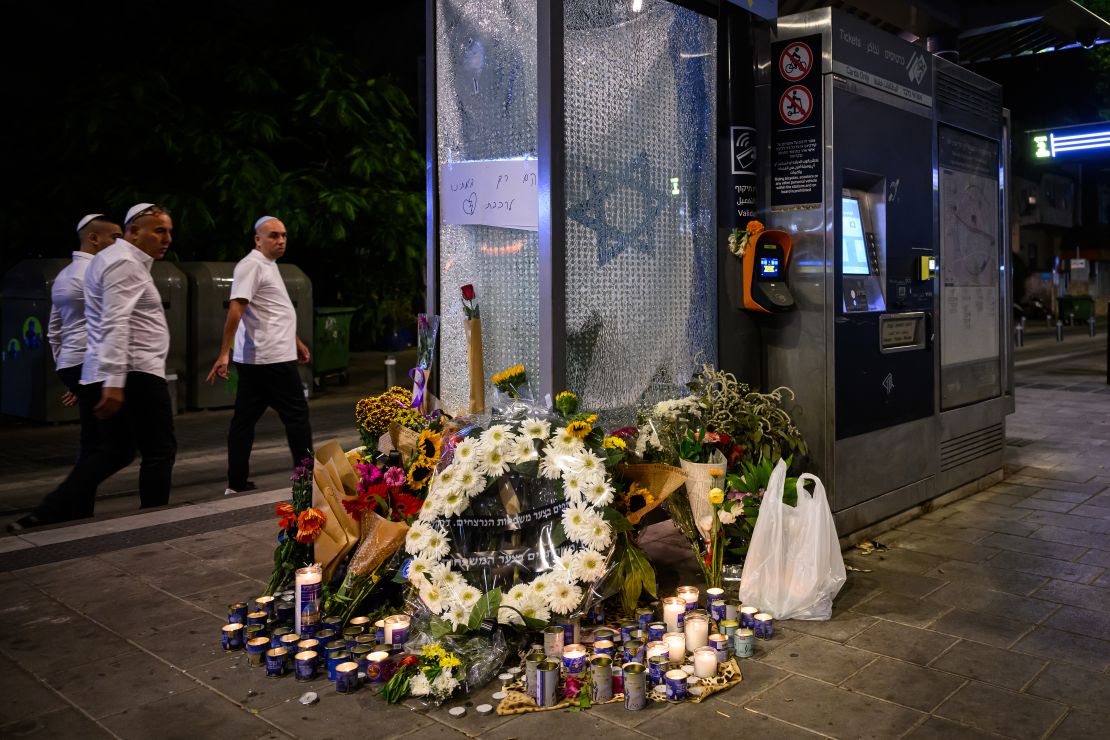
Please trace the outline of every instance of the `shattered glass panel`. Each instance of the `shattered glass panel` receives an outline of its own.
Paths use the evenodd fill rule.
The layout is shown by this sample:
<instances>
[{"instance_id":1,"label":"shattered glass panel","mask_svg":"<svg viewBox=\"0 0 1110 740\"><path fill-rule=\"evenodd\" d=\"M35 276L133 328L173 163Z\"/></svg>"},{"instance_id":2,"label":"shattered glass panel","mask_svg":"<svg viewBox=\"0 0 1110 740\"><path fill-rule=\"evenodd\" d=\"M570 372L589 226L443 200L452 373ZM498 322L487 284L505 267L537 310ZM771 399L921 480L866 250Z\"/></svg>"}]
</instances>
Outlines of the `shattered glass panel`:
<instances>
[{"instance_id":1,"label":"shattered glass panel","mask_svg":"<svg viewBox=\"0 0 1110 740\"><path fill-rule=\"evenodd\" d=\"M644 0L636 13L631 3L608 0L567 0L565 7L566 203L566 314L568 387L579 394L585 407L611 410L606 420L629 420L636 405L684 393L683 386L703 362L716 362L716 256L715 213L716 21L661 0Z\"/></svg>"},{"instance_id":2,"label":"shattered glass panel","mask_svg":"<svg viewBox=\"0 0 1110 740\"><path fill-rule=\"evenodd\" d=\"M439 0L437 7L437 142L439 163L493 159L536 157L537 125L536 8L534 0L503 0L493 3L470 0ZM481 310L487 399L493 396L488 377L515 364L525 364L531 380L539 381L539 283L537 237L536 232L485 226L440 225L440 395L448 412L466 409L469 396L465 341L460 286L474 284Z\"/></svg>"}]
</instances>

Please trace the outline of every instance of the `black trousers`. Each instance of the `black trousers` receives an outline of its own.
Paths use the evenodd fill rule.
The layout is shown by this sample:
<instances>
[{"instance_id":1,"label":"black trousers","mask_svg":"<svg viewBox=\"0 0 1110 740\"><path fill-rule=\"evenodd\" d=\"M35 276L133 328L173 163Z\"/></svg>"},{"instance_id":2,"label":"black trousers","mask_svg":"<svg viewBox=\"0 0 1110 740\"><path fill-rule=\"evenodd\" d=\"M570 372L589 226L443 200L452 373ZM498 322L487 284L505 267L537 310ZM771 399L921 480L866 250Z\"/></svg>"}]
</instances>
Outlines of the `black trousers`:
<instances>
[{"instance_id":1,"label":"black trousers","mask_svg":"<svg viewBox=\"0 0 1110 740\"><path fill-rule=\"evenodd\" d=\"M254 440L255 426L267 408L273 408L278 414L284 426L294 466L298 465L301 459L312 454L313 447L309 411L295 361L269 364L248 364L236 363L238 381L235 405L228 436L228 487L237 490L244 488L249 476L249 460Z\"/></svg>"},{"instance_id":2,"label":"black trousers","mask_svg":"<svg viewBox=\"0 0 1110 740\"><path fill-rule=\"evenodd\" d=\"M92 412L96 402L91 402L87 395L81 393L80 381L82 366L78 365L57 370L57 376L64 386L77 397L80 425L79 447L76 461L78 465L96 447L98 430L97 425L98 421Z\"/></svg>"},{"instance_id":3,"label":"black trousers","mask_svg":"<svg viewBox=\"0 0 1110 740\"><path fill-rule=\"evenodd\" d=\"M101 483L133 460L137 451L142 455L139 480L140 506L144 508L165 505L169 499L176 448L171 402L166 381L158 376L131 371L127 376L124 404L114 416L106 420L96 420L96 441L91 450L85 454L62 483L41 502L34 513L46 522L59 521L93 516L96 491ZM93 408L101 399L102 383L79 386L79 401Z\"/></svg>"}]
</instances>

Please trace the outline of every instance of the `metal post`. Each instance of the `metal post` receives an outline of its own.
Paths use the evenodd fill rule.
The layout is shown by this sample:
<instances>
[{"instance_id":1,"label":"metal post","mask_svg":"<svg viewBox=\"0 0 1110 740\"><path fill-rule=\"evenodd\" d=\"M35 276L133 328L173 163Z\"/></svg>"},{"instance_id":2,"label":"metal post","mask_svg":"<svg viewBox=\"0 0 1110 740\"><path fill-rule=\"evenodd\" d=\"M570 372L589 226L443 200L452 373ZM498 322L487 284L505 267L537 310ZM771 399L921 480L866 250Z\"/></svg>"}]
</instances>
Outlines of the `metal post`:
<instances>
[{"instance_id":1,"label":"metal post","mask_svg":"<svg viewBox=\"0 0 1110 740\"><path fill-rule=\"evenodd\" d=\"M1015 328L1016 334L1016 347L1023 347L1023 339L1024 329L1023 325L1019 323Z\"/></svg>"},{"instance_id":2,"label":"metal post","mask_svg":"<svg viewBox=\"0 0 1110 740\"><path fill-rule=\"evenodd\" d=\"M1096 337L1096 321L1093 315L1088 318L1089 337Z\"/></svg>"},{"instance_id":3,"label":"metal post","mask_svg":"<svg viewBox=\"0 0 1110 740\"><path fill-rule=\"evenodd\" d=\"M1057 320L1056 325L1056 338L1057 342L1062 342L1064 338L1063 325L1062 320Z\"/></svg>"},{"instance_id":4,"label":"metal post","mask_svg":"<svg viewBox=\"0 0 1110 740\"><path fill-rule=\"evenodd\" d=\"M1046 328L1051 328L1052 326L1053 316L1051 313L1047 313L1046 316Z\"/></svg>"},{"instance_id":5,"label":"metal post","mask_svg":"<svg viewBox=\"0 0 1110 740\"><path fill-rule=\"evenodd\" d=\"M384 362L385 368L385 384L386 390L396 385L396 369L397 361L395 357L388 354Z\"/></svg>"},{"instance_id":6,"label":"metal post","mask_svg":"<svg viewBox=\"0 0 1110 740\"><path fill-rule=\"evenodd\" d=\"M1076 313L1072 312L1069 314L1068 323L1069 326L1074 326L1075 324L1075 314Z\"/></svg>"}]
</instances>

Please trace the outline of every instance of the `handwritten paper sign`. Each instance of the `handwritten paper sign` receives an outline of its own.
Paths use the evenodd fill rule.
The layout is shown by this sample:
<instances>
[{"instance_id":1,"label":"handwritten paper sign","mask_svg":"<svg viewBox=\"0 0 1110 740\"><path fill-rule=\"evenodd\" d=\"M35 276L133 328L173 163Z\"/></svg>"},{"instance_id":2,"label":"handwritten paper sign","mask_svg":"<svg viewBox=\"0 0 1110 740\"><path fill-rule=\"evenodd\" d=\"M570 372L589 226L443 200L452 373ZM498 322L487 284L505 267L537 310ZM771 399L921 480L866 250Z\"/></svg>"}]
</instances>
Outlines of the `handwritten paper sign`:
<instances>
[{"instance_id":1,"label":"handwritten paper sign","mask_svg":"<svg viewBox=\"0 0 1110 740\"><path fill-rule=\"evenodd\" d=\"M537 159L507 159L446 163L440 165L440 211L442 223L460 225L483 225L534 231L538 229Z\"/></svg>"}]
</instances>

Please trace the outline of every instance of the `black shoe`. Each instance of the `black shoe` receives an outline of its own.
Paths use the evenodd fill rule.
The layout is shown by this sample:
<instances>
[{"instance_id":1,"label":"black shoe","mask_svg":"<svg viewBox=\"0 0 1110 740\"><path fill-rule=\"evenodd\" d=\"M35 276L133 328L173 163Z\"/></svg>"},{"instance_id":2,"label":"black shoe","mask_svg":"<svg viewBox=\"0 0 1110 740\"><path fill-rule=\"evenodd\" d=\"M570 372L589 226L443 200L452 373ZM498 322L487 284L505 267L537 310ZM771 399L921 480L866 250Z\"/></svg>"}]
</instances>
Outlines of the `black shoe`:
<instances>
[{"instance_id":1,"label":"black shoe","mask_svg":"<svg viewBox=\"0 0 1110 740\"><path fill-rule=\"evenodd\" d=\"M257 490L257 485L252 481L248 480L244 484L237 486L228 486L225 490L225 496L237 493L242 493Z\"/></svg>"},{"instance_id":2,"label":"black shoe","mask_svg":"<svg viewBox=\"0 0 1110 740\"><path fill-rule=\"evenodd\" d=\"M27 529L38 527L50 523L33 514L29 514L15 521L9 523L6 528L8 532L16 533L21 532Z\"/></svg>"}]
</instances>

